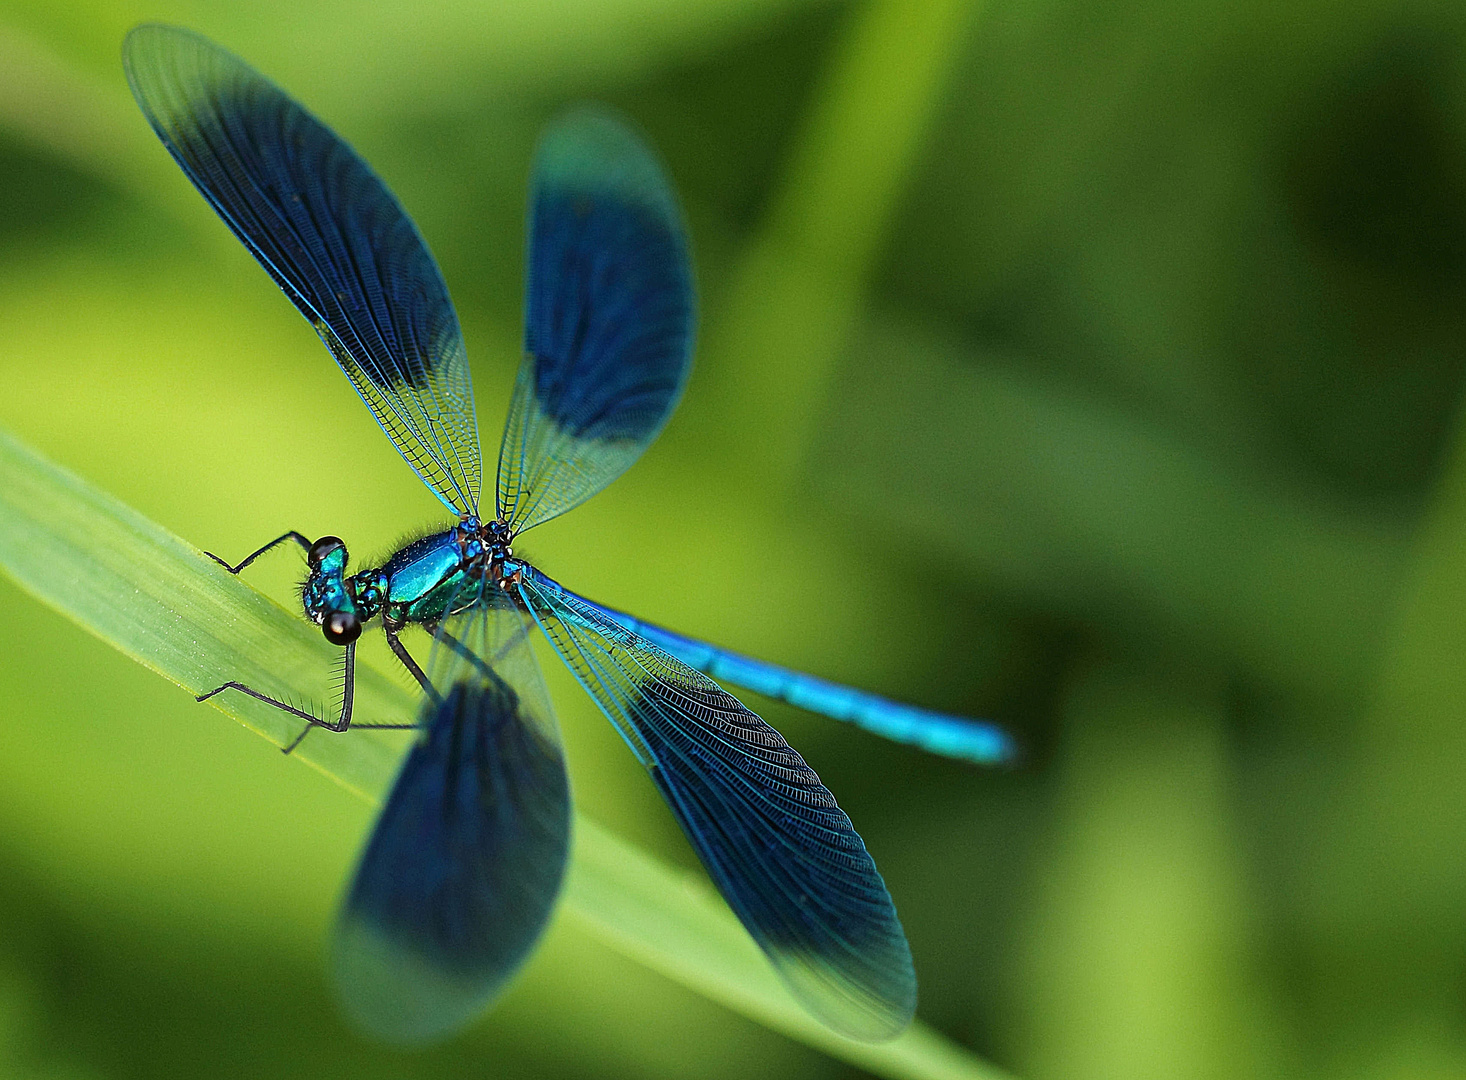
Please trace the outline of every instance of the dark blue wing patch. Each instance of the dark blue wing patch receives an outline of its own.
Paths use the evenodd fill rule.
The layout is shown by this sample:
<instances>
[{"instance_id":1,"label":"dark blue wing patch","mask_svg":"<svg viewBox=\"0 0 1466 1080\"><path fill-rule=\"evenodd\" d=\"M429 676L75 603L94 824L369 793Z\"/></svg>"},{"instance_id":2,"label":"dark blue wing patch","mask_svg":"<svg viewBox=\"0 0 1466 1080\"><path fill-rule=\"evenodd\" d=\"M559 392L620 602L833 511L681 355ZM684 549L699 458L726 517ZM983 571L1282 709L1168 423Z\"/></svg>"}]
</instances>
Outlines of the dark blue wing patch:
<instances>
[{"instance_id":1,"label":"dark blue wing patch","mask_svg":"<svg viewBox=\"0 0 1466 1080\"><path fill-rule=\"evenodd\" d=\"M626 123L604 109L582 107L547 127L535 160L529 230L525 352L499 462L499 511L519 531L561 513L603 488L634 462L661 430L679 398L689 367L695 318L694 291L681 215L667 178L651 151Z\"/></svg>"},{"instance_id":2,"label":"dark blue wing patch","mask_svg":"<svg viewBox=\"0 0 1466 1080\"><path fill-rule=\"evenodd\" d=\"M461 515L476 511L482 470L471 383L459 325L441 274L416 227L386 186L347 144L268 79L230 53L191 31L147 24L131 31L124 44L124 64L134 96L161 140L198 189L315 328L404 457L443 501Z\"/></svg>"},{"instance_id":3,"label":"dark blue wing patch","mask_svg":"<svg viewBox=\"0 0 1466 1080\"><path fill-rule=\"evenodd\" d=\"M891 1039L908 1025L915 1010L916 984L909 948L885 884L852 824L814 772L777 732L710 680L633 633L527 566L522 575L521 594L554 646L649 771L720 891L796 996L818 1017L841 1033L865 1040Z\"/></svg>"},{"instance_id":4,"label":"dark blue wing patch","mask_svg":"<svg viewBox=\"0 0 1466 1080\"><path fill-rule=\"evenodd\" d=\"M427 732L407 757L362 858L339 919L334 954L335 982L346 1010L365 1031L397 1043L423 1043L446 1036L478 1015L522 965L547 925L569 853L570 797L562 749L542 696L515 673L515 663L533 664L517 613L472 611L451 621L461 628L472 620L509 615L519 636L495 653L470 631L455 637L465 656L455 663L439 703L425 703ZM522 694L492 670L504 664Z\"/></svg>"}]
</instances>

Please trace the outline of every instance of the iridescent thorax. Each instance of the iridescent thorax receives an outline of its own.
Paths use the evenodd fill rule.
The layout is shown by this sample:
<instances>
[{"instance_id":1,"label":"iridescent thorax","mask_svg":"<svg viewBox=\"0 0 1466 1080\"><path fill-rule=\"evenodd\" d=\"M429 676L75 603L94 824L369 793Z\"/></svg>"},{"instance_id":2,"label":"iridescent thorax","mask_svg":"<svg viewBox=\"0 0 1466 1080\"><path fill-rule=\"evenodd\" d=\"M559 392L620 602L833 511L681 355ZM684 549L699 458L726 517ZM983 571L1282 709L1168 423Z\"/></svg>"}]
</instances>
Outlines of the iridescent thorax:
<instances>
[{"instance_id":1,"label":"iridescent thorax","mask_svg":"<svg viewBox=\"0 0 1466 1080\"><path fill-rule=\"evenodd\" d=\"M307 617L322 627L328 640L344 645L358 637L364 624L379 616L394 629L413 623L434 624L455 610L454 597L477 595L465 585L485 579L497 586L506 578L506 561L511 559L510 526L501 519L485 524L470 515L451 528L411 542L392 555L380 568L369 568L347 576L348 553L343 541L331 535L316 541L308 551L309 575L302 588L302 603Z\"/></svg>"}]
</instances>

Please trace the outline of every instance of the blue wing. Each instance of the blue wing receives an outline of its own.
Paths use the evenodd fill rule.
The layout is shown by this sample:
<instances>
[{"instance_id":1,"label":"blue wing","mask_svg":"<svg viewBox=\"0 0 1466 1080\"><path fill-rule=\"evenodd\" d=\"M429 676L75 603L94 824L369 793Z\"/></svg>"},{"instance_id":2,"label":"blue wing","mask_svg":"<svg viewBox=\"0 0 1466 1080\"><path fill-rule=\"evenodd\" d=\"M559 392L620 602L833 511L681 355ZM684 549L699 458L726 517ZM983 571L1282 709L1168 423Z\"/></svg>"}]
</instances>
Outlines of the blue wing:
<instances>
[{"instance_id":1,"label":"blue wing","mask_svg":"<svg viewBox=\"0 0 1466 1080\"><path fill-rule=\"evenodd\" d=\"M414 224L384 184L346 143L259 72L199 35L169 26L143 25L128 34L122 52L133 95L162 141L186 174L317 331L400 452L442 501L461 516L476 513L481 479L480 453L470 374L458 322L441 274Z\"/></svg>"},{"instance_id":2,"label":"blue wing","mask_svg":"<svg viewBox=\"0 0 1466 1080\"><path fill-rule=\"evenodd\" d=\"M543 682L527 640L527 616L517 609L493 608L485 598L443 622L429 667L437 694L423 703L424 734L408 755L364 853L339 918L334 949L334 976L343 1006L363 1029L396 1043L422 1043L449 1035L483 1010L524 962L548 921L569 854L570 802L563 753Z\"/></svg>"},{"instance_id":3,"label":"blue wing","mask_svg":"<svg viewBox=\"0 0 1466 1080\"><path fill-rule=\"evenodd\" d=\"M936 754L985 765L1014 764L1019 749L1011 736L996 724L922 709L776 665L690 638L577 596L580 600L692 668L719 680L833 719L845 721L889 739L914 746Z\"/></svg>"},{"instance_id":4,"label":"blue wing","mask_svg":"<svg viewBox=\"0 0 1466 1080\"><path fill-rule=\"evenodd\" d=\"M713 682L526 565L521 568L520 594L559 653L619 731L655 781L718 888L797 998L826 1024L848 1036L874 1041L892 1038L908 1025L915 1009L916 985L909 948L886 887L860 837L815 773L775 731Z\"/></svg>"},{"instance_id":5,"label":"blue wing","mask_svg":"<svg viewBox=\"0 0 1466 1080\"><path fill-rule=\"evenodd\" d=\"M518 532L556 516L595 494L626 470L654 440L677 403L689 368L695 315L692 278L679 208L669 183L652 152L625 123L603 109L580 108L552 123L543 134L535 160L529 230L525 347L501 449L498 474L498 512Z\"/></svg>"}]
</instances>

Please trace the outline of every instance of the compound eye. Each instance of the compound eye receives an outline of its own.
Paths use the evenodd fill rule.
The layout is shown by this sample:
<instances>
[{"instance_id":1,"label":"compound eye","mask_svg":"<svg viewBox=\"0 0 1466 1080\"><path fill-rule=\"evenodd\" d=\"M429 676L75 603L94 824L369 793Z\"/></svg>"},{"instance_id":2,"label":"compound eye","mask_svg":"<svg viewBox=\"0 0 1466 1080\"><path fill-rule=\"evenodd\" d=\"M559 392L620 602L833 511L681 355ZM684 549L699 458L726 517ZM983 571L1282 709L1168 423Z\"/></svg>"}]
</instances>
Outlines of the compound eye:
<instances>
[{"instance_id":1,"label":"compound eye","mask_svg":"<svg viewBox=\"0 0 1466 1080\"><path fill-rule=\"evenodd\" d=\"M308 561L311 566L319 566L323 559L338 549L344 549L344 543L340 538L333 536L325 536L315 541L308 553Z\"/></svg>"},{"instance_id":2,"label":"compound eye","mask_svg":"<svg viewBox=\"0 0 1466 1080\"><path fill-rule=\"evenodd\" d=\"M322 623L323 634L330 643L343 646L350 644L360 636L362 628L361 622L354 612L346 611L335 611L327 614Z\"/></svg>"}]
</instances>

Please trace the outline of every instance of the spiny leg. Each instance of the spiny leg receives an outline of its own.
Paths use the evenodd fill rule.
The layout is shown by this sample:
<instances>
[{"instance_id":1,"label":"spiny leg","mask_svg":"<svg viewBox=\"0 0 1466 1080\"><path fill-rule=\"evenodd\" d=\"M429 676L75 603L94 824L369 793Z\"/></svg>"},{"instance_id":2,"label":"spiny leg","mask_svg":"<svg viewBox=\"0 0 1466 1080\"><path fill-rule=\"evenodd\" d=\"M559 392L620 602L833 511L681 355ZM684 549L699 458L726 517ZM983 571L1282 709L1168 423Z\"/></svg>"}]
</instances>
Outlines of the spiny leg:
<instances>
[{"instance_id":1,"label":"spiny leg","mask_svg":"<svg viewBox=\"0 0 1466 1080\"><path fill-rule=\"evenodd\" d=\"M399 633L406 624L400 621L390 620L384 617L383 626L389 647L436 705L441 703L440 696L423 670L400 641Z\"/></svg>"},{"instance_id":2,"label":"spiny leg","mask_svg":"<svg viewBox=\"0 0 1466 1080\"><path fill-rule=\"evenodd\" d=\"M312 714L236 681L231 681L196 697L196 701L203 702L228 689L236 690L306 721L307 725L302 731L282 752L289 755L313 727L320 727L338 733L344 732L353 726L351 720L354 702L355 642L346 645L342 703L338 719L334 722L321 719ZM353 725L359 729L376 729L403 730L417 728L417 724L359 724Z\"/></svg>"},{"instance_id":3,"label":"spiny leg","mask_svg":"<svg viewBox=\"0 0 1466 1080\"><path fill-rule=\"evenodd\" d=\"M196 701L203 702L228 689L234 689L260 701L307 721L307 727L287 746L282 749L285 754L291 753L313 726L324 727L335 732L344 732L349 728L354 701L354 659L355 643L346 646L342 703L338 720L332 723L237 681L229 681L216 688L196 697Z\"/></svg>"},{"instance_id":4,"label":"spiny leg","mask_svg":"<svg viewBox=\"0 0 1466 1080\"><path fill-rule=\"evenodd\" d=\"M470 662L483 676L497 679L491 665L504 657L516 642L512 640L508 642L491 658L487 661L477 655L453 635L442 628L440 624L424 625L436 640L441 640L461 656Z\"/></svg>"},{"instance_id":5,"label":"spiny leg","mask_svg":"<svg viewBox=\"0 0 1466 1080\"><path fill-rule=\"evenodd\" d=\"M258 549L236 565L232 565L213 553L207 551L203 553L221 565L230 573L236 575L259 557L283 542L292 540L299 544L302 549L308 552L312 546L310 541L297 531L291 530Z\"/></svg>"},{"instance_id":6,"label":"spiny leg","mask_svg":"<svg viewBox=\"0 0 1466 1080\"><path fill-rule=\"evenodd\" d=\"M308 721L307 727L287 746L282 749L285 754L291 753L299 744L312 726L333 726L311 714L262 693L244 684L231 680L202 695L196 696L196 701L201 703L227 689L234 689ZM312 543L298 531L291 530L259 548L236 565L232 565L214 553L209 551L203 553L225 568L230 574L237 575L259 557L284 542L293 540L304 550L309 551ZM349 724L351 705L350 689L352 680L354 662L348 649L347 676L347 693L343 700L342 716L337 722L343 732Z\"/></svg>"}]
</instances>

